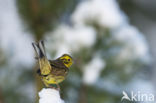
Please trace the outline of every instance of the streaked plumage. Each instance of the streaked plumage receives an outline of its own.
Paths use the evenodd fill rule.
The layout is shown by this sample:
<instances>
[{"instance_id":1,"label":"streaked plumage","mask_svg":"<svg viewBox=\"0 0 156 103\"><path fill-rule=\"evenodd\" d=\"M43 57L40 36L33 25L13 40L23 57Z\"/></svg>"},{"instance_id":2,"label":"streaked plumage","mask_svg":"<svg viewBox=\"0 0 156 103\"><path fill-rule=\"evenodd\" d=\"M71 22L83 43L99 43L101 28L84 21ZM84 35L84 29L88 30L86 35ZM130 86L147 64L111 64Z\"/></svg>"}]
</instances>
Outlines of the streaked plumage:
<instances>
[{"instance_id":1,"label":"streaked plumage","mask_svg":"<svg viewBox=\"0 0 156 103\"><path fill-rule=\"evenodd\" d=\"M37 57L36 57L39 63L40 69L36 72L41 76L43 83L44 83L46 87L51 87L52 84L56 84L57 85L63 81L68 73L69 69L69 68L72 64L73 62L72 57L67 54L62 55L62 56L55 60L48 60L46 56L45 50L44 43L42 40L40 43L32 43L33 46L37 55Z\"/></svg>"}]
</instances>

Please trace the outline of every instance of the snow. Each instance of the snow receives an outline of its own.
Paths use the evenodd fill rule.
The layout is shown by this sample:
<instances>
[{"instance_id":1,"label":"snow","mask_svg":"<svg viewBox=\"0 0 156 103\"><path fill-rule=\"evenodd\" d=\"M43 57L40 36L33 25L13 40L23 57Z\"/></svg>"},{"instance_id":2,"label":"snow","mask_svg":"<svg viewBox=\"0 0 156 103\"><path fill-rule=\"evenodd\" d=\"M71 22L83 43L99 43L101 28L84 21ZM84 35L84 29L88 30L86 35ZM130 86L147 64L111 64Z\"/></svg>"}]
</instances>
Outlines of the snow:
<instances>
[{"instance_id":1,"label":"snow","mask_svg":"<svg viewBox=\"0 0 156 103\"><path fill-rule=\"evenodd\" d=\"M149 49L147 45L146 39L144 38L143 34L138 31L134 26L126 25L122 27L121 28L114 32L114 38L120 42L123 42L121 43L125 44L121 51L121 52L118 57L118 58L122 59L119 61L124 60L128 58L136 59L138 58L143 61L143 60L145 61L149 61Z\"/></svg>"},{"instance_id":2,"label":"snow","mask_svg":"<svg viewBox=\"0 0 156 103\"><path fill-rule=\"evenodd\" d=\"M83 81L85 84L89 84L90 85L94 84L99 77L101 72L104 68L106 64L105 64L104 60L99 57L94 57L92 61L91 59L91 63L90 61L84 68L83 74L84 72L83 77Z\"/></svg>"},{"instance_id":3,"label":"snow","mask_svg":"<svg viewBox=\"0 0 156 103\"><path fill-rule=\"evenodd\" d=\"M53 32L55 33L51 33L53 37L51 37L58 41L56 41L52 43L50 43L54 46L49 45L54 48L53 49L53 50L58 49L56 50L57 52L56 57L57 57L65 53L69 53L79 51L81 48L86 47L90 47L95 43L96 37L96 33L94 29L90 27L86 27L78 26L70 27L66 25L61 25L56 29L57 30ZM53 41L55 40L50 40Z\"/></svg>"},{"instance_id":4,"label":"snow","mask_svg":"<svg viewBox=\"0 0 156 103\"><path fill-rule=\"evenodd\" d=\"M74 13L73 13L71 18L74 24L79 25L83 25L89 22L97 22L95 23L99 25L99 26L104 28L108 28L112 29L117 27L124 23L126 20L125 14L124 16L123 14L119 8L119 6L117 4L116 0L87 0L82 2L77 6L77 7Z\"/></svg>"},{"instance_id":5,"label":"snow","mask_svg":"<svg viewBox=\"0 0 156 103\"><path fill-rule=\"evenodd\" d=\"M10 62L13 64L20 63L26 66L31 66L33 63L33 58L30 57L33 57L33 50L31 44L32 40L33 42L32 38L29 33L22 30L24 28L22 28L23 26L21 22L18 14L17 11L16 5L14 0L4 0L6 1L1 1L0 6L0 25L0 46L5 50L7 55L13 56L11 57L10 58Z\"/></svg>"},{"instance_id":6,"label":"snow","mask_svg":"<svg viewBox=\"0 0 156 103\"><path fill-rule=\"evenodd\" d=\"M39 103L64 103L64 101L60 98L60 94L58 90L50 88L43 88L39 93Z\"/></svg>"}]
</instances>

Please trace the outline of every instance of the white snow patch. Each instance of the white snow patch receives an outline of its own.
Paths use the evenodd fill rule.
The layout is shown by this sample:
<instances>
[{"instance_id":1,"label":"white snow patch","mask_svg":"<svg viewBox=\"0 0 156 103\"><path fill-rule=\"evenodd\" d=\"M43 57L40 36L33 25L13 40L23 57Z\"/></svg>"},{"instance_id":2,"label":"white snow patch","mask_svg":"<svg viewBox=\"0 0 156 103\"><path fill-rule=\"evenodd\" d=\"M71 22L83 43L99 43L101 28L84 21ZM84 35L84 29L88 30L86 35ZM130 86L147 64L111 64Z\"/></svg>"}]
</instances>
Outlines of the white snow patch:
<instances>
[{"instance_id":1,"label":"white snow patch","mask_svg":"<svg viewBox=\"0 0 156 103\"><path fill-rule=\"evenodd\" d=\"M128 26L124 26L122 27L118 30L114 32L114 38L119 41L125 44L125 45L120 54L118 58L125 60L127 58L132 58L136 59L137 58L147 61L149 60L149 51L148 51L149 49L146 42L145 37L144 39L143 34L140 33L135 27L127 25Z\"/></svg>"},{"instance_id":2,"label":"white snow patch","mask_svg":"<svg viewBox=\"0 0 156 103\"><path fill-rule=\"evenodd\" d=\"M55 90L56 89L47 88L43 88L39 93L39 103L64 103L64 101L60 98L60 94L59 91Z\"/></svg>"},{"instance_id":3,"label":"white snow patch","mask_svg":"<svg viewBox=\"0 0 156 103\"><path fill-rule=\"evenodd\" d=\"M98 57L94 57L96 58L93 58L93 60L87 64L84 68L83 81L85 84L90 84L88 85L94 84L99 77L100 73L102 70L103 68L104 70L105 65L106 65L102 58Z\"/></svg>"},{"instance_id":4,"label":"white snow patch","mask_svg":"<svg viewBox=\"0 0 156 103\"><path fill-rule=\"evenodd\" d=\"M82 2L77 6L77 7L74 13L73 13L71 18L74 24L79 25L83 25L87 23L88 22L95 22L100 26L106 28L111 28L109 29L115 28L121 25L122 24L126 21L126 17L125 16L121 11L116 1L117 0L87 0Z\"/></svg>"},{"instance_id":5,"label":"white snow patch","mask_svg":"<svg viewBox=\"0 0 156 103\"><path fill-rule=\"evenodd\" d=\"M55 56L59 56L63 54L64 53L68 53L70 54L72 52L78 51L81 49L79 48L86 47L90 47L95 43L96 37L96 33L94 29L90 27L82 27L78 26L70 27L66 25L61 25L61 27L60 25L54 33L52 33L52 35L53 37L51 38L56 38L54 39L58 41L51 40L55 42L51 43L53 46L50 45L54 50L57 49L57 55Z\"/></svg>"},{"instance_id":6,"label":"white snow patch","mask_svg":"<svg viewBox=\"0 0 156 103\"><path fill-rule=\"evenodd\" d=\"M8 54L13 57L10 57L10 61L14 63L11 64L21 63L27 66L29 66L33 64L33 59L30 57L33 57L33 53L31 43L32 42L32 38L29 33L24 32L22 29L23 26L20 20L19 16L17 12L16 3L15 5L15 0L4 0L6 1L1 1L0 6L0 25L0 44L2 48L6 51L6 54Z\"/></svg>"}]
</instances>

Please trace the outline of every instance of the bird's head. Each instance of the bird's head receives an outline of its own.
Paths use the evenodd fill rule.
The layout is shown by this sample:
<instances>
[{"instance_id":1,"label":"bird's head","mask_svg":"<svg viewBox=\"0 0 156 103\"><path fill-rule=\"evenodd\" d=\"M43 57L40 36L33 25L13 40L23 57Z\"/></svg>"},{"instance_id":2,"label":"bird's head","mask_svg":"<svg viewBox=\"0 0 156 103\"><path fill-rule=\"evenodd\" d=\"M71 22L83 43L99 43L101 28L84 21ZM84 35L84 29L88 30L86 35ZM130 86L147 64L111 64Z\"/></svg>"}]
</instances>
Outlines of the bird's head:
<instances>
[{"instance_id":1,"label":"bird's head","mask_svg":"<svg viewBox=\"0 0 156 103\"><path fill-rule=\"evenodd\" d=\"M73 64L73 60L71 56L67 54L63 54L65 55L62 55L59 59L63 61L64 65L68 68Z\"/></svg>"}]
</instances>

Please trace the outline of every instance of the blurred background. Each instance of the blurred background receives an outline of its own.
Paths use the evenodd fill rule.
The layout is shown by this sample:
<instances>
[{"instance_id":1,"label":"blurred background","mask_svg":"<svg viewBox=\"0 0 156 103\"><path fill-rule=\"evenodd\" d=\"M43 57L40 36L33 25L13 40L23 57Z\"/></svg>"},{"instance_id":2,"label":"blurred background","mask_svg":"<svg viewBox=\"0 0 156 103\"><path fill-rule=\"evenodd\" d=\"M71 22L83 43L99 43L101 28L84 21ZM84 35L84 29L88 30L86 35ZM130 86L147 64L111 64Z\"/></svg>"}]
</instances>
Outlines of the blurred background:
<instances>
[{"instance_id":1,"label":"blurred background","mask_svg":"<svg viewBox=\"0 0 156 103\"><path fill-rule=\"evenodd\" d=\"M35 41L44 40L45 42L48 58L55 59L65 53L69 53L74 58L75 62L71 68L66 80L60 84L61 88L61 96L65 101L67 103L121 103L122 91L126 91L129 95L132 91L136 92L139 91L142 93L150 93L155 94L156 76L155 77L156 71L156 48L155 46L156 42L155 38L156 26L156 0L60 0L0 0L0 103L38 103L38 93L43 87L40 78L36 74L36 70L38 67L36 60L34 59L35 55L31 43ZM139 102L142 103L152 103L150 102ZM124 102L128 103L130 102L126 101Z\"/></svg>"}]
</instances>

